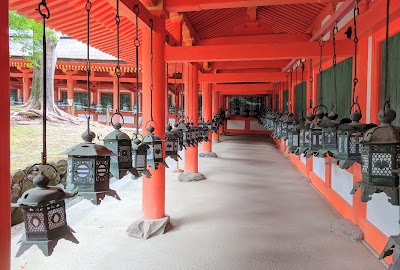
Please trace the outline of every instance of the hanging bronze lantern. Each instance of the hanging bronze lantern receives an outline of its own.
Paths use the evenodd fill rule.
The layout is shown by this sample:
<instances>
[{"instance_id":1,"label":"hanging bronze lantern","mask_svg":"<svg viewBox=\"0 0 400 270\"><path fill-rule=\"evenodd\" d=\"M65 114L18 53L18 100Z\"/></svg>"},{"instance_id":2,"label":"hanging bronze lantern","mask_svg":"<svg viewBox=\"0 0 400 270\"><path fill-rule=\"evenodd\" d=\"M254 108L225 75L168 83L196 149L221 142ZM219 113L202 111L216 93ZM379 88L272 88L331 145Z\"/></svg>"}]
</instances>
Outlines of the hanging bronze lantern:
<instances>
[{"instance_id":1,"label":"hanging bronze lantern","mask_svg":"<svg viewBox=\"0 0 400 270\"><path fill-rule=\"evenodd\" d=\"M361 201L366 202L370 200L372 194L383 192L389 197L388 201L394 205L399 205L399 176L392 171L400 169L400 128L396 127L391 124L396 117L396 112L385 106L389 103L386 102L383 110L379 112L378 117L381 125L373 128L364 133L363 141L362 160L362 181L356 183L350 194L354 194L359 187L361 187Z\"/></svg>"},{"instance_id":2,"label":"hanging bronze lantern","mask_svg":"<svg viewBox=\"0 0 400 270\"><path fill-rule=\"evenodd\" d=\"M137 115L138 113L138 108L136 104L133 104L132 107L132 114Z\"/></svg>"},{"instance_id":3,"label":"hanging bronze lantern","mask_svg":"<svg viewBox=\"0 0 400 270\"><path fill-rule=\"evenodd\" d=\"M102 114L103 112L103 107L101 103L99 103L96 105L96 109L95 112L99 114Z\"/></svg>"},{"instance_id":4,"label":"hanging bronze lantern","mask_svg":"<svg viewBox=\"0 0 400 270\"><path fill-rule=\"evenodd\" d=\"M170 130L178 135L178 151L182 151L184 147L184 134L182 129L180 128L178 123L175 123L173 128L174 129Z\"/></svg>"},{"instance_id":5,"label":"hanging bronze lantern","mask_svg":"<svg viewBox=\"0 0 400 270\"><path fill-rule=\"evenodd\" d=\"M289 153L295 153L298 148L300 145L300 130L305 120L304 118L303 118L299 120L296 118L292 128L288 130L287 140L287 144L285 148L286 149L288 149Z\"/></svg>"},{"instance_id":6,"label":"hanging bronze lantern","mask_svg":"<svg viewBox=\"0 0 400 270\"><path fill-rule=\"evenodd\" d=\"M138 172L139 173L144 175L148 178L152 177L150 171L148 171L147 166L147 151L150 147L146 144L142 143L142 142L138 137L138 135L134 135L134 137L132 140L132 166L135 167Z\"/></svg>"},{"instance_id":7,"label":"hanging bronze lantern","mask_svg":"<svg viewBox=\"0 0 400 270\"><path fill-rule=\"evenodd\" d=\"M335 153L331 163L337 163L340 168L344 169L348 168L354 164L354 162L362 163L362 156L363 146L362 142L364 133L368 130L377 126L374 124L363 124L359 122L362 117L361 111L357 110L350 115L350 123L344 119L342 120L337 132L338 139L337 140L337 152Z\"/></svg>"},{"instance_id":8,"label":"hanging bronze lantern","mask_svg":"<svg viewBox=\"0 0 400 270\"><path fill-rule=\"evenodd\" d=\"M309 148L306 153L306 158L310 157L319 151L323 146L323 141L322 130L324 118L326 114L322 110L318 110L315 114L316 117L316 121L312 123L310 127L311 131L309 146ZM318 107L324 107L325 109L327 108L323 105L319 105L314 108L314 112Z\"/></svg>"},{"instance_id":9,"label":"hanging bronze lantern","mask_svg":"<svg viewBox=\"0 0 400 270\"><path fill-rule=\"evenodd\" d=\"M79 194L90 200L94 204L100 204L102 199L104 199L105 195L111 196L119 199L119 198L115 191L109 188L110 170L110 156L115 156L117 155L105 147L92 142L95 137L95 133L91 131L87 130L81 136L84 142L74 146L62 153L68 155L68 169L67 184L71 186L71 188L78 188Z\"/></svg>"},{"instance_id":10,"label":"hanging bronze lantern","mask_svg":"<svg viewBox=\"0 0 400 270\"><path fill-rule=\"evenodd\" d=\"M213 116L212 123L212 129L213 133L218 134L218 130L220 125L220 120L218 115L217 114Z\"/></svg>"},{"instance_id":11,"label":"hanging bronze lantern","mask_svg":"<svg viewBox=\"0 0 400 270\"><path fill-rule=\"evenodd\" d=\"M183 159L179 156L178 152L179 148L179 137L178 133L173 130L172 126L168 125L166 127L166 131L165 135L166 139L166 156L171 158L175 160L176 161L178 161L178 158Z\"/></svg>"},{"instance_id":12,"label":"hanging bronze lantern","mask_svg":"<svg viewBox=\"0 0 400 270\"><path fill-rule=\"evenodd\" d=\"M120 179L125 176L128 172L132 174L135 178L139 177L138 171L132 166L132 143L130 137L125 133L120 130L124 123L113 123L112 119L113 119L115 113L111 119L112 126L114 127L114 131L110 132L104 139L104 146L115 153L119 155L110 157L110 172L115 178ZM116 113L122 117L123 120L123 116L119 113Z\"/></svg>"},{"instance_id":13,"label":"hanging bronze lantern","mask_svg":"<svg viewBox=\"0 0 400 270\"><path fill-rule=\"evenodd\" d=\"M338 118L338 114L332 110L327 117L329 119L321 122L322 132L322 139L323 145L321 149L317 151L318 152L314 155L317 157L326 157L327 155L332 156L337 153L337 129L340 123L335 120Z\"/></svg>"},{"instance_id":14,"label":"hanging bronze lantern","mask_svg":"<svg viewBox=\"0 0 400 270\"><path fill-rule=\"evenodd\" d=\"M390 236L390 237L382 252L379 257L379 261L389 256L393 255L392 259L392 263L389 267L388 270L395 270L400 269L400 236L398 235L396 236Z\"/></svg>"},{"instance_id":15,"label":"hanging bronze lantern","mask_svg":"<svg viewBox=\"0 0 400 270\"><path fill-rule=\"evenodd\" d=\"M164 160L163 159L163 152L162 141L160 137L154 134L153 133L155 129L151 125L147 128L148 134L144 137L143 142L145 144L149 147L147 150L147 163L151 168L155 170L158 169L158 165L161 164L168 168L168 166Z\"/></svg>"},{"instance_id":16,"label":"hanging bronze lantern","mask_svg":"<svg viewBox=\"0 0 400 270\"><path fill-rule=\"evenodd\" d=\"M288 113L287 115L281 123L281 139L286 140L287 138L287 136L288 130L292 129L294 121L295 121L293 113Z\"/></svg>"},{"instance_id":17,"label":"hanging bronze lantern","mask_svg":"<svg viewBox=\"0 0 400 270\"><path fill-rule=\"evenodd\" d=\"M282 114L278 112L273 119L273 138L279 138L281 133L281 118L283 117Z\"/></svg>"},{"instance_id":18,"label":"hanging bronze lantern","mask_svg":"<svg viewBox=\"0 0 400 270\"><path fill-rule=\"evenodd\" d=\"M311 113L307 115L307 121L301 125L300 130L299 146L296 150L294 154L296 155L305 154L309 148L310 147L311 135L311 126L315 118L315 114Z\"/></svg>"},{"instance_id":19,"label":"hanging bronze lantern","mask_svg":"<svg viewBox=\"0 0 400 270\"><path fill-rule=\"evenodd\" d=\"M50 179L41 170L38 175L33 178L33 183L37 186L24 192L16 204L12 204L12 207L22 207L25 227L25 232L20 241L21 244L17 252L16 257L21 255L33 245L37 246L45 256L50 256L59 239L65 239L75 243L79 243L72 233L72 231L67 223L65 207L65 199L77 195L65 192L61 187L48 186ZM49 165L44 166L54 169L58 175L57 169Z\"/></svg>"},{"instance_id":20,"label":"hanging bronze lantern","mask_svg":"<svg viewBox=\"0 0 400 270\"><path fill-rule=\"evenodd\" d=\"M182 118L179 122L179 125L177 127L182 133L182 143L185 149L186 148L191 146L190 133L188 128L184 120Z\"/></svg>"}]
</instances>

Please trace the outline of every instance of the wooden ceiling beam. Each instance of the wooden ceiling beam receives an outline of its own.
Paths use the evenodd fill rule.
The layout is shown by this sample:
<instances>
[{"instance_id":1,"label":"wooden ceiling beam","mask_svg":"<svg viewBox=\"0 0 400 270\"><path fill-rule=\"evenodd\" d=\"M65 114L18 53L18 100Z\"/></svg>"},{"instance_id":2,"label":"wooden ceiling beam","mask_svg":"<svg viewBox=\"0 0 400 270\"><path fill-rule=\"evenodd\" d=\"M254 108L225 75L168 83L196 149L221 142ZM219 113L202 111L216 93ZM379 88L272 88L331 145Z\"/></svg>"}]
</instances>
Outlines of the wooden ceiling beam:
<instances>
[{"instance_id":1,"label":"wooden ceiling beam","mask_svg":"<svg viewBox=\"0 0 400 270\"><path fill-rule=\"evenodd\" d=\"M261 60L292 59L299 59L319 56L320 52L319 42L294 42L290 43L266 44L251 44L231 45L209 46L174 47L165 47L165 62L196 62L219 61L238 61ZM353 42L350 40L341 40L336 42L338 56L351 56L353 53ZM326 42L323 51L323 56L331 56L333 53L333 49L332 42Z\"/></svg>"}]
</instances>

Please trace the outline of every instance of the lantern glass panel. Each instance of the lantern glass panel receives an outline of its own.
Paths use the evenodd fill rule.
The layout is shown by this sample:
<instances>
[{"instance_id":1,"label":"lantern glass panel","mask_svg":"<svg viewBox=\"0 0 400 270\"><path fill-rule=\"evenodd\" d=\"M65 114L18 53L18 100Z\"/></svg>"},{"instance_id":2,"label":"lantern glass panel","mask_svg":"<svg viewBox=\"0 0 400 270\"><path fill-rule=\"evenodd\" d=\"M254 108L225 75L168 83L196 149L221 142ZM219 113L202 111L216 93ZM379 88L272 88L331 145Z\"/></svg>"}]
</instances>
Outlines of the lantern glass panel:
<instances>
[{"instance_id":1,"label":"lantern glass panel","mask_svg":"<svg viewBox=\"0 0 400 270\"><path fill-rule=\"evenodd\" d=\"M154 145L154 158L158 160L158 159L162 159L162 143L160 142L156 142Z\"/></svg>"}]
</instances>

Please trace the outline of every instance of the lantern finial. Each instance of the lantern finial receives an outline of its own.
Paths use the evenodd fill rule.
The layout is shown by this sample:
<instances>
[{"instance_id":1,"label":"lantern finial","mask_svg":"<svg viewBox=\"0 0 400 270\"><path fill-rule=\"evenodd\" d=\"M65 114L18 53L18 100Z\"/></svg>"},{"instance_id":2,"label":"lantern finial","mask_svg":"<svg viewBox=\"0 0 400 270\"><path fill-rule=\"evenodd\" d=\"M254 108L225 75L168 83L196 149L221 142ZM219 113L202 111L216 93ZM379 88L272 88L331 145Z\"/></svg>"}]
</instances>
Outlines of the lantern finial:
<instances>
[{"instance_id":1,"label":"lantern finial","mask_svg":"<svg viewBox=\"0 0 400 270\"><path fill-rule=\"evenodd\" d=\"M33 178L33 182L37 187L42 188L46 188L48 185L50 181L50 180L47 176L42 173L44 172L40 172L38 175Z\"/></svg>"},{"instance_id":2,"label":"lantern finial","mask_svg":"<svg viewBox=\"0 0 400 270\"><path fill-rule=\"evenodd\" d=\"M381 110L378 114L378 118L382 126L383 125L390 125L394 120L396 117L396 112L392 109L388 107L385 106L383 110Z\"/></svg>"},{"instance_id":3,"label":"lantern finial","mask_svg":"<svg viewBox=\"0 0 400 270\"><path fill-rule=\"evenodd\" d=\"M96 136L94 132L88 129L89 130L84 131L81 136L82 139L86 142L92 142L95 137Z\"/></svg>"}]
</instances>

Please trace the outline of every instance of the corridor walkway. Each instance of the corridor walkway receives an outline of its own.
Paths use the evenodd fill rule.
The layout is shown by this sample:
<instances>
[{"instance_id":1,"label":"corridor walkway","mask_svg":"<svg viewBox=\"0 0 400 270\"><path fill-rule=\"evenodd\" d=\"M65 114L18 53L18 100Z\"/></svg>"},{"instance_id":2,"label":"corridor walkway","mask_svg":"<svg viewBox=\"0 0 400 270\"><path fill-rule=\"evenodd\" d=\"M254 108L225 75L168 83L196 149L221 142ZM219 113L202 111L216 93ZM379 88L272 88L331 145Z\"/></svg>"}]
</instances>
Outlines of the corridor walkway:
<instances>
[{"instance_id":1,"label":"corridor walkway","mask_svg":"<svg viewBox=\"0 0 400 270\"><path fill-rule=\"evenodd\" d=\"M127 237L125 230L141 214L141 180L132 181L125 179L116 182L114 186L123 201L108 198L97 208L85 200L68 209L68 221L80 243L77 245L67 241L60 241L51 257L44 257L35 246L17 259L13 259L13 269L58 270L112 270L116 269L203 270L378 270L386 268L360 242L354 242L330 232L330 226L341 218L322 198L296 169L273 145L266 142L265 136L223 136L222 143L213 145L213 150L219 155L219 159L199 159L201 172L206 176L208 180L192 183L181 183L177 181L177 175L171 172L175 167L175 163L168 159L170 167L167 173L166 188L166 213L169 214L174 228L166 234L145 241ZM14 237L12 245L14 257L17 247L18 237Z\"/></svg>"}]
</instances>

